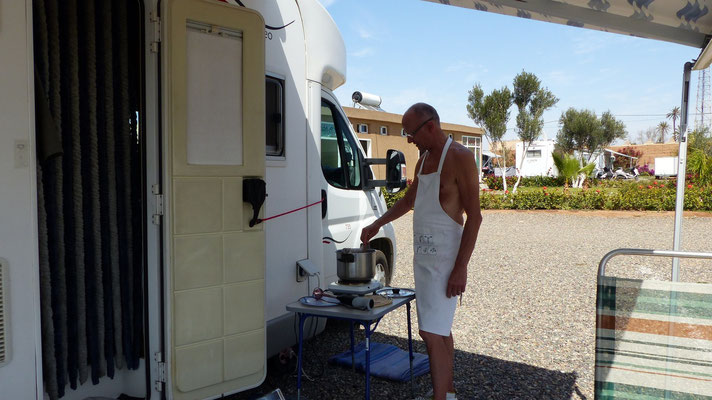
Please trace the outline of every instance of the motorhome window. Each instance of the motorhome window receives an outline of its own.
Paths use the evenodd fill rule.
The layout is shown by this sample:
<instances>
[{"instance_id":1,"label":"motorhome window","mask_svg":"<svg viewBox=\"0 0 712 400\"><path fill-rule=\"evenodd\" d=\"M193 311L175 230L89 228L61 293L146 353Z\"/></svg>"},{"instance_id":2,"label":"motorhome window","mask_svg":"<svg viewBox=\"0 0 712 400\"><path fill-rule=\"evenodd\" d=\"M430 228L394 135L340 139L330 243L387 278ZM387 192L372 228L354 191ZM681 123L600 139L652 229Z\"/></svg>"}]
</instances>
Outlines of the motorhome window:
<instances>
[{"instance_id":1,"label":"motorhome window","mask_svg":"<svg viewBox=\"0 0 712 400\"><path fill-rule=\"evenodd\" d=\"M266 77L266 155L280 157L284 156L285 129L284 126L284 81L271 77Z\"/></svg>"},{"instance_id":2,"label":"motorhome window","mask_svg":"<svg viewBox=\"0 0 712 400\"><path fill-rule=\"evenodd\" d=\"M386 135L388 134L388 130L386 126L381 126L380 129L380 134L382 135Z\"/></svg>"},{"instance_id":3,"label":"motorhome window","mask_svg":"<svg viewBox=\"0 0 712 400\"><path fill-rule=\"evenodd\" d=\"M368 125L366 124L358 124L357 128L357 132L360 133L368 133Z\"/></svg>"},{"instance_id":4,"label":"motorhome window","mask_svg":"<svg viewBox=\"0 0 712 400\"><path fill-rule=\"evenodd\" d=\"M541 150L527 150L527 157L530 158L540 158L541 156Z\"/></svg>"},{"instance_id":5,"label":"motorhome window","mask_svg":"<svg viewBox=\"0 0 712 400\"><path fill-rule=\"evenodd\" d=\"M322 170L325 178L329 184L335 187L345 189L360 189L361 185L360 166L360 159L358 149L353 138L349 133L348 125L338 112L336 106L322 98L321 117L321 156Z\"/></svg>"}]
</instances>

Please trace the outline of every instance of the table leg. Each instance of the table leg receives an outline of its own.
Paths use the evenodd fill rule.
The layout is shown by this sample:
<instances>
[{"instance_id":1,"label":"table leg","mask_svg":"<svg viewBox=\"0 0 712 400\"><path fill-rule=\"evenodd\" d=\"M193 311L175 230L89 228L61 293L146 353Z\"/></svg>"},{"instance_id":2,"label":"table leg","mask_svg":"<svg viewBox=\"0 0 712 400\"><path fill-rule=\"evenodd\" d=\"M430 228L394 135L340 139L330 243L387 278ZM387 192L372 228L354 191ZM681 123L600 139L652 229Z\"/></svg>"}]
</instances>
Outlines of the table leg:
<instances>
[{"instance_id":1,"label":"table leg","mask_svg":"<svg viewBox=\"0 0 712 400\"><path fill-rule=\"evenodd\" d=\"M365 341L365 370L366 378L365 399L370 400L370 337L371 333L370 328L370 323L364 323L365 332L366 336Z\"/></svg>"},{"instance_id":2,"label":"table leg","mask_svg":"<svg viewBox=\"0 0 712 400\"><path fill-rule=\"evenodd\" d=\"M413 398L415 398L414 384L413 375L413 360L414 360L412 344L411 319L411 305L410 301L406 303L407 311L407 321L408 337L409 359L410 376L411 396Z\"/></svg>"},{"instance_id":3,"label":"table leg","mask_svg":"<svg viewBox=\"0 0 712 400\"><path fill-rule=\"evenodd\" d=\"M355 373L355 356L354 352L355 350L354 329L354 322L352 319L350 322L350 347L352 363L352 373Z\"/></svg>"},{"instance_id":4,"label":"table leg","mask_svg":"<svg viewBox=\"0 0 712 400\"><path fill-rule=\"evenodd\" d=\"M307 317L305 314L299 313L299 322L298 345L298 362L297 385L297 400L300 400L301 389L302 367L303 342L303 329L304 323Z\"/></svg>"}]
</instances>

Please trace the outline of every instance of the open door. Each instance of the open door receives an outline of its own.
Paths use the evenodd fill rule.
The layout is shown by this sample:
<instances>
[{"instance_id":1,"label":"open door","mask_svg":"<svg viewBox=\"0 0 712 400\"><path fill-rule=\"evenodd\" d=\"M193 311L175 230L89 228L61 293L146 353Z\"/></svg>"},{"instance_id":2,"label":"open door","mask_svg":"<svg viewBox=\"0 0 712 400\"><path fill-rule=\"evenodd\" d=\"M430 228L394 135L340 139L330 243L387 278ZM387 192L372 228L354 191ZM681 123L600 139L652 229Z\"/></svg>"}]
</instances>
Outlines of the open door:
<instances>
[{"instance_id":1,"label":"open door","mask_svg":"<svg viewBox=\"0 0 712 400\"><path fill-rule=\"evenodd\" d=\"M203 0L172 0L167 2L163 22L165 31L162 57L164 78L163 103L167 159L166 224L166 285L168 353L167 389L169 399L198 399L239 391L259 385L265 377L265 245L262 224L249 228L252 209L243 199L243 178L265 179L265 116L264 21L259 14L251 10Z\"/></svg>"}]
</instances>

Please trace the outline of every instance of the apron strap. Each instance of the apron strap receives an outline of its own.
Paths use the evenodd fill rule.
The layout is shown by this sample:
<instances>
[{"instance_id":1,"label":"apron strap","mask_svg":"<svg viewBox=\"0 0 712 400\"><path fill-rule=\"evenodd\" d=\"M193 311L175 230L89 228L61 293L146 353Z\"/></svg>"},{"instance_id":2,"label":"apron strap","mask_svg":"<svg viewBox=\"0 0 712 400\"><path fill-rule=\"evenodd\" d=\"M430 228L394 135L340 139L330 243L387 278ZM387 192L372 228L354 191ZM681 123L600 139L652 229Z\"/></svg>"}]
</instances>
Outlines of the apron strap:
<instances>
[{"instance_id":1,"label":"apron strap","mask_svg":"<svg viewBox=\"0 0 712 400\"><path fill-rule=\"evenodd\" d=\"M444 147L442 151L442 154L440 159L438 168L437 173L440 174L447 152L452 141L452 138L448 137L448 138ZM421 168L422 170L422 166L421 164Z\"/></svg>"},{"instance_id":2,"label":"apron strap","mask_svg":"<svg viewBox=\"0 0 712 400\"><path fill-rule=\"evenodd\" d=\"M427 157L427 156L429 153L427 150L423 155L420 167L418 173L419 176L422 172L423 166Z\"/></svg>"}]
</instances>

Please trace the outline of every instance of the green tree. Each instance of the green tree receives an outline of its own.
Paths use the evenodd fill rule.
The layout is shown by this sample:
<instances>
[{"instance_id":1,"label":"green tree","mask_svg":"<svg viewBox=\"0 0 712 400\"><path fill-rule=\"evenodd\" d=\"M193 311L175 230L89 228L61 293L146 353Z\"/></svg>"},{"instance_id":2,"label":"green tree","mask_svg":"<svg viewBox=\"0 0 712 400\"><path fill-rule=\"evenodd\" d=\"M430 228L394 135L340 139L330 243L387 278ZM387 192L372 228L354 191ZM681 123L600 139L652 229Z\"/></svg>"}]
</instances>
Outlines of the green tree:
<instances>
[{"instance_id":1,"label":"green tree","mask_svg":"<svg viewBox=\"0 0 712 400\"><path fill-rule=\"evenodd\" d=\"M666 118L671 119L672 119L673 136L675 141L678 141L678 136L679 130L676 122L677 120L680 116L680 108L676 105L670 112L666 114Z\"/></svg>"},{"instance_id":2,"label":"green tree","mask_svg":"<svg viewBox=\"0 0 712 400\"><path fill-rule=\"evenodd\" d=\"M615 140L624 138L626 134L625 125L614 117L609 111L603 113L600 120L594 111L570 108L561 115L559 122L560 127L557 137L557 146L566 153L578 152L582 165L589 163L595 155L599 154Z\"/></svg>"},{"instance_id":3,"label":"green tree","mask_svg":"<svg viewBox=\"0 0 712 400\"><path fill-rule=\"evenodd\" d=\"M538 140L541 135L544 121L542 117L544 112L555 105L559 100L546 88L541 88L541 82L535 74L523 71L514 78L513 87L513 101L518 109L518 114L516 119L517 133L520 140L523 146L523 151L520 163L517 167L517 172L518 178L512 191L515 193L522 178L521 170L529 148L534 141Z\"/></svg>"},{"instance_id":4,"label":"green tree","mask_svg":"<svg viewBox=\"0 0 712 400\"><path fill-rule=\"evenodd\" d=\"M712 137L708 128L704 128L690 132L688 135L688 140L689 154L687 162L687 172L697 175L700 183L704 185L712 184Z\"/></svg>"},{"instance_id":5,"label":"green tree","mask_svg":"<svg viewBox=\"0 0 712 400\"><path fill-rule=\"evenodd\" d=\"M577 152L582 157L586 151L594 152L590 146L597 147L592 139L602 136L602 127L597 116L593 111L587 110L578 110L570 108L561 115L559 122L560 128L557 134L557 146L564 152L570 154Z\"/></svg>"},{"instance_id":6,"label":"green tree","mask_svg":"<svg viewBox=\"0 0 712 400\"><path fill-rule=\"evenodd\" d=\"M712 135L708 127L704 127L701 129L697 129L689 132L688 137L688 148L692 150L693 149L699 149L703 151L706 155L712 156Z\"/></svg>"},{"instance_id":7,"label":"green tree","mask_svg":"<svg viewBox=\"0 0 712 400\"><path fill-rule=\"evenodd\" d=\"M663 121L658 124L658 125L657 129L660 135L659 138L659 143L664 143L666 135L669 130L669 126L667 122Z\"/></svg>"},{"instance_id":8,"label":"green tree","mask_svg":"<svg viewBox=\"0 0 712 400\"><path fill-rule=\"evenodd\" d=\"M512 93L506 86L499 90L495 89L488 95L485 96L480 84L476 84L468 93L468 103L466 107L469 117L478 125L484 129L487 138L494 147L498 147L502 149L502 158L503 162L502 169L503 188L507 190L505 175L506 167L506 148L502 143L502 139L506 131L510 113L509 109L512 104Z\"/></svg>"}]
</instances>

